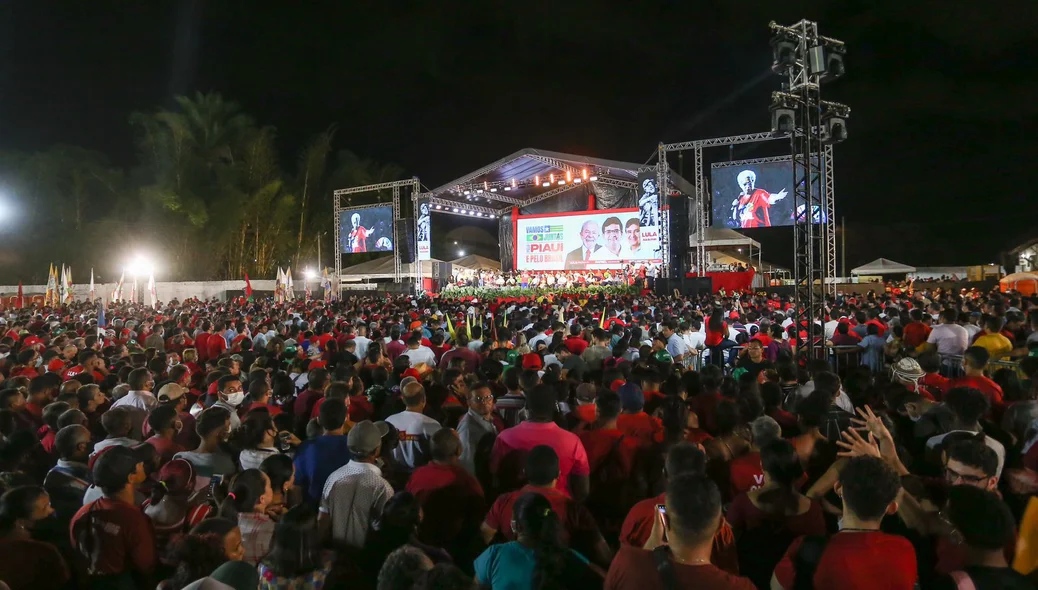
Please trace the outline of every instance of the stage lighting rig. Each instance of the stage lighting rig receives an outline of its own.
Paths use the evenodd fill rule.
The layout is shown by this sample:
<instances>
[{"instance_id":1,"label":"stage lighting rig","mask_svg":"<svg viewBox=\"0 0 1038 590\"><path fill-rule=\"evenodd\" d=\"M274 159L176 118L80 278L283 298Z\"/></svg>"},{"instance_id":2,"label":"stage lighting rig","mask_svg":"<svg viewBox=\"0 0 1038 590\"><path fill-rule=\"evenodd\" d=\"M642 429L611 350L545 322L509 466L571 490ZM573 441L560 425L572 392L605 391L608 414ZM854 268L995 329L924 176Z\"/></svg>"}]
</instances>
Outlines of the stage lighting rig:
<instances>
[{"instance_id":1,"label":"stage lighting rig","mask_svg":"<svg viewBox=\"0 0 1038 590\"><path fill-rule=\"evenodd\" d=\"M773 58L772 71L777 74L785 74L796 62L797 45L798 41L796 36L784 30L779 30L772 38L770 43L773 51Z\"/></svg>"},{"instance_id":2,"label":"stage lighting rig","mask_svg":"<svg viewBox=\"0 0 1038 590\"><path fill-rule=\"evenodd\" d=\"M771 105L769 108L771 115L771 127L772 133L779 135L789 135L795 132L796 126L796 110L798 97L786 92L773 92Z\"/></svg>"},{"instance_id":3,"label":"stage lighting rig","mask_svg":"<svg viewBox=\"0 0 1038 590\"><path fill-rule=\"evenodd\" d=\"M847 137L847 132L846 121L849 117L850 113L850 108L843 104L826 101L821 101L822 114L821 115L821 141L825 144L833 144L843 142Z\"/></svg>"}]
</instances>

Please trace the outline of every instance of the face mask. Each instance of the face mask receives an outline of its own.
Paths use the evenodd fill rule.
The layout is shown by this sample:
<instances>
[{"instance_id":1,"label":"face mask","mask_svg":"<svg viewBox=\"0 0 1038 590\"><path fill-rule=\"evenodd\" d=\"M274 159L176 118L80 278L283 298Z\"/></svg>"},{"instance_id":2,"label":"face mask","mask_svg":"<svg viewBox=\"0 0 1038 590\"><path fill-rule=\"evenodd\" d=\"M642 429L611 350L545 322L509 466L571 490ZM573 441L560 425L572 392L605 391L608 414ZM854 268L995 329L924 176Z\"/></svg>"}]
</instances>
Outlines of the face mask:
<instances>
[{"instance_id":1,"label":"face mask","mask_svg":"<svg viewBox=\"0 0 1038 590\"><path fill-rule=\"evenodd\" d=\"M230 405L234 407L238 406L243 402L245 395L243 392L236 392L227 395L226 402Z\"/></svg>"}]
</instances>

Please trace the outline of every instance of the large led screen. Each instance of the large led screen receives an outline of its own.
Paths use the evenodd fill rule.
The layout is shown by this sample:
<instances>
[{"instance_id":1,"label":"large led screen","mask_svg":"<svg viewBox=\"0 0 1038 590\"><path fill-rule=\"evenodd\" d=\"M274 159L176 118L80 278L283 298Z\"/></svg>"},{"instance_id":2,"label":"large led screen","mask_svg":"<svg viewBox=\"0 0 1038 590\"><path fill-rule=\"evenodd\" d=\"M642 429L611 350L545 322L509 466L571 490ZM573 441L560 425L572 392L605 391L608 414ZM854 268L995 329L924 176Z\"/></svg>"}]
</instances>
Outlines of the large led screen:
<instances>
[{"instance_id":1,"label":"large led screen","mask_svg":"<svg viewBox=\"0 0 1038 590\"><path fill-rule=\"evenodd\" d=\"M340 212L340 251L347 254L371 252L390 252L394 250L393 235L393 206L383 206L361 209L346 210Z\"/></svg>"},{"instance_id":2,"label":"large led screen","mask_svg":"<svg viewBox=\"0 0 1038 590\"><path fill-rule=\"evenodd\" d=\"M515 269L537 271L621 268L632 262L662 262L659 215L653 221L655 225L644 225L638 208L544 215L518 216L515 222Z\"/></svg>"},{"instance_id":3,"label":"large led screen","mask_svg":"<svg viewBox=\"0 0 1038 590\"><path fill-rule=\"evenodd\" d=\"M785 161L749 164L716 166L712 168L711 175L713 226L741 229L792 225L794 203L792 162Z\"/></svg>"}]
</instances>

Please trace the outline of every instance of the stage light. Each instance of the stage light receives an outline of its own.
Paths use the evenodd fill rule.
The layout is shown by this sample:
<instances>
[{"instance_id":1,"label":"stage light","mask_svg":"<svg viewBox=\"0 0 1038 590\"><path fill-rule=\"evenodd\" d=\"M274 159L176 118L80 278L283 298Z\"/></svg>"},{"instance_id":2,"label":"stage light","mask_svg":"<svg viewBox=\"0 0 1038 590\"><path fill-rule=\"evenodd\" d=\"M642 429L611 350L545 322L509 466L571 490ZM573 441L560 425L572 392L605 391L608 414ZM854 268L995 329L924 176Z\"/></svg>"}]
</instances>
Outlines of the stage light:
<instances>
[{"instance_id":1,"label":"stage light","mask_svg":"<svg viewBox=\"0 0 1038 590\"><path fill-rule=\"evenodd\" d=\"M486 181L484 181L484 189L485 191L488 187L488 182Z\"/></svg>"},{"instance_id":2,"label":"stage light","mask_svg":"<svg viewBox=\"0 0 1038 590\"><path fill-rule=\"evenodd\" d=\"M567 170L566 179L568 181L572 181L572 172L571 170Z\"/></svg>"},{"instance_id":3,"label":"stage light","mask_svg":"<svg viewBox=\"0 0 1038 590\"><path fill-rule=\"evenodd\" d=\"M556 183L559 185L566 185L566 180L562 179L561 179Z\"/></svg>"},{"instance_id":4,"label":"stage light","mask_svg":"<svg viewBox=\"0 0 1038 590\"><path fill-rule=\"evenodd\" d=\"M482 194L484 193L484 189L478 189L477 192L477 194Z\"/></svg>"},{"instance_id":5,"label":"stage light","mask_svg":"<svg viewBox=\"0 0 1038 590\"><path fill-rule=\"evenodd\" d=\"M311 280L315 279L318 275L317 274L313 269L307 268L304 272L304 277L307 279Z\"/></svg>"},{"instance_id":6,"label":"stage light","mask_svg":"<svg viewBox=\"0 0 1038 590\"><path fill-rule=\"evenodd\" d=\"M494 218L497 216L493 214L490 214L488 217L493 219Z\"/></svg>"},{"instance_id":7,"label":"stage light","mask_svg":"<svg viewBox=\"0 0 1038 590\"><path fill-rule=\"evenodd\" d=\"M463 250L458 250L458 256L460 257L465 255L465 251Z\"/></svg>"},{"instance_id":8,"label":"stage light","mask_svg":"<svg viewBox=\"0 0 1038 590\"><path fill-rule=\"evenodd\" d=\"M772 105L769 109L771 113L771 130L773 134L790 135L795 131L795 111L791 108L779 105Z\"/></svg>"},{"instance_id":9,"label":"stage light","mask_svg":"<svg viewBox=\"0 0 1038 590\"><path fill-rule=\"evenodd\" d=\"M772 71L777 74L785 75L790 67L794 65L796 61L796 55L798 43L796 39L789 34L784 32L780 32L772 38L770 43L773 50L773 58Z\"/></svg>"},{"instance_id":10,"label":"stage light","mask_svg":"<svg viewBox=\"0 0 1038 590\"><path fill-rule=\"evenodd\" d=\"M538 185L540 184L539 175L535 175L535 184Z\"/></svg>"},{"instance_id":11,"label":"stage light","mask_svg":"<svg viewBox=\"0 0 1038 590\"><path fill-rule=\"evenodd\" d=\"M555 182L554 174L553 173L549 175L549 182L552 184L556 183Z\"/></svg>"},{"instance_id":12,"label":"stage light","mask_svg":"<svg viewBox=\"0 0 1038 590\"><path fill-rule=\"evenodd\" d=\"M464 193L466 195L470 195L471 193L471 191L469 190L465 190Z\"/></svg>"},{"instance_id":13,"label":"stage light","mask_svg":"<svg viewBox=\"0 0 1038 590\"><path fill-rule=\"evenodd\" d=\"M593 175L588 179L591 181L596 181L598 180L598 176L597 175Z\"/></svg>"},{"instance_id":14,"label":"stage light","mask_svg":"<svg viewBox=\"0 0 1038 590\"><path fill-rule=\"evenodd\" d=\"M825 73L822 77L823 82L831 81L843 76L845 72L844 58L845 50L843 44L826 46Z\"/></svg>"},{"instance_id":15,"label":"stage light","mask_svg":"<svg viewBox=\"0 0 1038 590\"><path fill-rule=\"evenodd\" d=\"M582 170L582 176L584 180L588 180L588 172L586 168Z\"/></svg>"},{"instance_id":16,"label":"stage light","mask_svg":"<svg viewBox=\"0 0 1038 590\"><path fill-rule=\"evenodd\" d=\"M515 178L512 178L511 183L511 188L517 188L517 184Z\"/></svg>"},{"instance_id":17,"label":"stage light","mask_svg":"<svg viewBox=\"0 0 1038 590\"><path fill-rule=\"evenodd\" d=\"M582 181L582 179L578 177L579 178L577 178L573 180L574 184L580 184Z\"/></svg>"},{"instance_id":18,"label":"stage light","mask_svg":"<svg viewBox=\"0 0 1038 590\"><path fill-rule=\"evenodd\" d=\"M504 189L505 191L509 191L513 189L512 188L511 186L505 186Z\"/></svg>"},{"instance_id":19,"label":"stage light","mask_svg":"<svg viewBox=\"0 0 1038 590\"><path fill-rule=\"evenodd\" d=\"M441 210L442 208L442 206L440 205L436 205L436 210Z\"/></svg>"},{"instance_id":20,"label":"stage light","mask_svg":"<svg viewBox=\"0 0 1038 590\"><path fill-rule=\"evenodd\" d=\"M135 258L128 262L125 268L125 271L132 276L147 276L154 272L154 265L151 261L138 254Z\"/></svg>"},{"instance_id":21,"label":"stage light","mask_svg":"<svg viewBox=\"0 0 1038 590\"><path fill-rule=\"evenodd\" d=\"M499 190L495 187L490 189L490 192L495 193ZM507 190L507 187L506 188Z\"/></svg>"},{"instance_id":22,"label":"stage light","mask_svg":"<svg viewBox=\"0 0 1038 590\"><path fill-rule=\"evenodd\" d=\"M469 212L468 210L468 215L472 216L476 213L475 212L470 210Z\"/></svg>"},{"instance_id":23,"label":"stage light","mask_svg":"<svg viewBox=\"0 0 1038 590\"><path fill-rule=\"evenodd\" d=\"M832 144L839 143L847 139L848 135L846 121L850 114L850 108L845 105L826 101L822 101L823 112L820 119L821 127L822 142L826 144Z\"/></svg>"},{"instance_id":24,"label":"stage light","mask_svg":"<svg viewBox=\"0 0 1038 590\"><path fill-rule=\"evenodd\" d=\"M459 209L457 208L453 208L453 212L456 213L460 212L459 211Z\"/></svg>"},{"instance_id":25,"label":"stage light","mask_svg":"<svg viewBox=\"0 0 1038 590\"><path fill-rule=\"evenodd\" d=\"M551 183L546 181L542 185L543 187L547 187L551 186Z\"/></svg>"}]
</instances>

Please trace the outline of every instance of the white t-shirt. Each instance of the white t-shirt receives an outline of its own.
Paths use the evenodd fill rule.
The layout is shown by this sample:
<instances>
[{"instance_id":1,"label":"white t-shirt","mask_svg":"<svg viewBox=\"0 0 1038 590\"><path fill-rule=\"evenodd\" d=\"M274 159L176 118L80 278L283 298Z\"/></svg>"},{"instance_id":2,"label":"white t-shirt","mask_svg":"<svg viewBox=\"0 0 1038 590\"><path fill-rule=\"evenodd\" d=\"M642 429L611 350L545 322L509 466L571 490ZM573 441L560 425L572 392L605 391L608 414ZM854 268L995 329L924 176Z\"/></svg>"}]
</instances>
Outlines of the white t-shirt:
<instances>
[{"instance_id":1,"label":"white t-shirt","mask_svg":"<svg viewBox=\"0 0 1038 590\"><path fill-rule=\"evenodd\" d=\"M939 354L944 355L962 355L965 351L968 345L968 335L965 328L956 324L941 324L934 326L926 342L935 345Z\"/></svg>"},{"instance_id":2,"label":"white t-shirt","mask_svg":"<svg viewBox=\"0 0 1038 590\"><path fill-rule=\"evenodd\" d=\"M413 350L408 348L401 354L408 356L412 368L420 363L424 363L430 366L435 366L435 355L432 350L427 347L420 345L418 348Z\"/></svg>"},{"instance_id":3,"label":"white t-shirt","mask_svg":"<svg viewBox=\"0 0 1038 590\"><path fill-rule=\"evenodd\" d=\"M393 458L402 463L412 470L426 462L422 448L423 443L428 448L429 440L434 433L441 429L441 425L435 420L420 413L406 410L388 417L385 421L394 426L399 432L399 444L392 452Z\"/></svg>"},{"instance_id":4,"label":"white t-shirt","mask_svg":"<svg viewBox=\"0 0 1038 590\"><path fill-rule=\"evenodd\" d=\"M356 344L356 355L362 359L366 357L368 348L372 341L368 338L363 336L355 336L354 340Z\"/></svg>"},{"instance_id":5,"label":"white t-shirt","mask_svg":"<svg viewBox=\"0 0 1038 590\"><path fill-rule=\"evenodd\" d=\"M840 322L837 320L831 320L824 324L824 331L825 339L830 340L834 337L838 326Z\"/></svg>"},{"instance_id":6,"label":"white t-shirt","mask_svg":"<svg viewBox=\"0 0 1038 590\"><path fill-rule=\"evenodd\" d=\"M595 251L591 254L591 261L619 260L623 258L622 247L620 253L615 254L607 249L604 245L602 247Z\"/></svg>"},{"instance_id":7,"label":"white t-shirt","mask_svg":"<svg viewBox=\"0 0 1038 590\"><path fill-rule=\"evenodd\" d=\"M996 476L1000 477L1004 465L1005 457L1005 447L998 441L989 436L985 435L985 444L990 448L995 451L998 457L998 464ZM929 449L934 448L942 442L947 435L956 432L967 432L971 433L974 431L962 430L953 430L953 431L934 436L928 439L925 446Z\"/></svg>"}]
</instances>

